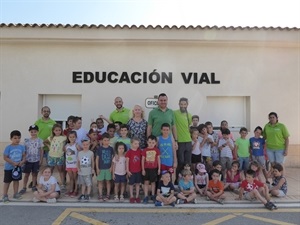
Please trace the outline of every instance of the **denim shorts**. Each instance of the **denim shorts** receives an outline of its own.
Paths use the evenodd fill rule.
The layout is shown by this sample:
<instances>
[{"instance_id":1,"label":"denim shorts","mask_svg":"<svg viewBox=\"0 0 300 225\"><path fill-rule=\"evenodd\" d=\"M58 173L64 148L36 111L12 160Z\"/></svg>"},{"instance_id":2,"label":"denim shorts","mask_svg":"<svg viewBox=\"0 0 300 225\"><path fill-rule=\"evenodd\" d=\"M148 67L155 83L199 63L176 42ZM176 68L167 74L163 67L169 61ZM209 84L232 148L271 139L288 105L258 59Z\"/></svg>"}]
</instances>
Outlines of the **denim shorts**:
<instances>
[{"instance_id":1,"label":"denim shorts","mask_svg":"<svg viewBox=\"0 0 300 225\"><path fill-rule=\"evenodd\" d=\"M283 153L284 155L284 150L275 150L267 149L267 153L269 161L272 163L272 162L276 162L282 164L283 164L284 160L285 155L284 157Z\"/></svg>"},{"instance_id":2,"label":"denim shorts","mask_svg":"<svg viewBox=\"0 0 300 225\"><path fill-rule=\"evenodd\" d=\"M65 160L64 156L60 157L54 157L48 156L48 166L52 167L57 166L61 166L65 164Z\"/></svg>"}]
</instances>

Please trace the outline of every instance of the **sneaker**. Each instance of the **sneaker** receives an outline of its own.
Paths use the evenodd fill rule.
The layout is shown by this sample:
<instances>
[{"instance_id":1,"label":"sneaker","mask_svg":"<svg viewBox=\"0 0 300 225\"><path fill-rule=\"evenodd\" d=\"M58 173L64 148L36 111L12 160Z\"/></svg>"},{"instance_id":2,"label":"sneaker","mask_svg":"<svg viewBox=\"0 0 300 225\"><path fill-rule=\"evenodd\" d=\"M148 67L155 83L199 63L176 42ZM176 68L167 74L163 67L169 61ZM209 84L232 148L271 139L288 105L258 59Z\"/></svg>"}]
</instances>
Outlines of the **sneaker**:
<instances>
[{"instance_id":1,"label":"sneaker","mask_svg":"<svg viewBox=\"0 0 300 225\"><path fill-rule=\"evenodd\" d=\"M184 204L186 202L182 199L178 199L177 202L177 204Z\"/></svg>"},{"instance_id":2,"label":"sneaker","mask_svg":"<svg viewBox=\"0 0 300 225\"><path fill-rule=\"evenodd\" d=\"M84 200L86 202L88 202L90 199L90 195L85 195Z\"/></svg>"},{"instance_id":3,"label":"sneaker","mask_svg":"<svg viewBox=\"0 0 300 225\"><path fill-rule=\"evenodd\" d=\"M21 195L25 194L27 189L25 188L24 188L20 190L19 193Z\"/></svg>"},{"instance_id":4,"label":"sneaker","mask_svg":"<svg viewBox=\"0 0 300 225\"><path fill-rule=\"evenodd\" d=\"M143 200L144 205L145 204L148 204L149 198L147 195Z\"/></svg>"},{"instance_id":5,"label":"sneaker","mask_svg":"<svg viewBox=\"0 0 300 225\"><path fill-rule=\"evenodd\" d=\"M32 192L38 191L37 190L36 186L35 185L33 188L32 186Z\"/></svg>"},{"instance_id":6,"label":"sneaker","mask_svg":"<svg viewBox=\"0 0 300 225\"><path fill-rule=\"evenodd\" d=\"M106 198L105 196L104 201L109 201L110 199L110 195L106 195Z\"/></svg>"},{"instance_id":7,"label":"sneaker","mask_svg":"<svg viewBox=\"0 0 300 225\"><path fill-rule=\"evenodd\" d=\"M135 198L135 202L137 203L141 203L141 199L138 197L139 198Z\"/></svg>"},{"instance_id":8,"label":"sneaker","mask_svg":"<svg viewBox=\"0 0 300 225\"><path fill-rule=\"evenodd\" d=\"M114 197L114 201L117 202L119 202L120 201L118 195L115 195Z\"/></svg>"},{"instance_id":9,"label":"sneaker","mask_svg":"<svg viewBox=\"0 0 300 225\"><path fill-rule=\"evenodd\" d=\"M130 198L130 203L134 203L135 202L135 198Z\"/></svg>"},{"instance_id":10,"label":"sneaker","mask_svg":"<svg viewBox=\"0 0 300 225\"><path fill-rule=\"evenodd\" d=\"M206 200L209 201L210 201L210 199L207 195L206 197Z\"/></svg>"},{"instance_id":11,"label":"sneaker","mask_svg":"<svg viewBox=\"0 0 300 225\"><path fill-rule=\"evenodd\" d=\"M78 192L72 192L70 195L71 198L73 198L77 196L78 194Z\"/></svg>"},{"instance_id":12,"label":"sneaker","mask_svg":"<svg viewBox=\"0 0 300 225\"><path fill-rule=\"evenodd\" d=\"M65 195L67 197L71 196L73 193L74 192L68 191L70 192L66 192Z\"/></svg>"},{"instance_id":13,"label":"sneaker","mask_svg":"<svg viewBox=\"0 0 300 225\"><path fill-rule=\"evenodd\" d=\"M3 195L2 202L5 203L9 203L9 199L7 195L5 195L4 197Z\"/></svg>"},{"instance_id":14,"label":"sneaker","mask_svg":"<svg viewBox=\"0 0 300 225\"><path fill-rule=\"evenodd\" d=\"M192 202L195 204L197 204L197 199L195 198Z\"/></svg>"},{"instance_id":15,"label":"sneaker","mask_svg":"<svg viewBox=\"0 0 300 225\"><path fill-rule=\"evenodd\" d=\"M150 198L154 203L156 200L156 196L155 195L151 195Z\"/></svg>"},{"instance_id":16,"label":"sneaker","mask_svg":"<svg viewBox=\"0 0 300 225\"><path fill-rule=\"evenodd\" d=\"M217 202L222 205L224 204L224 199L218 199Z\"/></svg>"},{"instance_id":17,"label":"sneaker","mask_svg":"<svg viewBox=\"0 0 300 225\"><path fill-rule=\"evenodd\" d=\"M156 208L157 207L163 206L162 202L158 201L156 201L155 204Z\"/></svg>"},{"instance_id":18,"label":"sneaker","mask_svg":"<svg viewBox=\"0 0 300 225\"><path fill-rule=\"evenodd\" d=\"M124 202L124 196L122 195L120 195L120 202Z\"/></svg>"},{"instance_id":19,"label":"sneaker","mask_svg":"<svg viewBox=\"0 0 300 225\"><path fill-rule=\"evenodd\" d=\"M78 201L84 201L85 199L85 197L82 193L78 199Z\"/></svg>"},{"instance_id":20,"label":"sneaker","mask_svg":"<svg viewBox=\"0 0 300 225\"><path fill-rule=\"evenodd\" d=\"M17 200L21 199L23 197L18 193L17 193L13 195L13 198Z\"/></svg>"},{"instance_id":21,"label":"sneaker","mask_svg":"<svg viewBox=\"0 0 300 225\"><path fill-rule=\"evenodd\" d=\"M172 202L170 205L170 206L175 207L175 202Z\"/></svg>"},{"instance_id":22,"label":"sneaker","mask_svg":"<svg viewBox=\"0 0 300 225\"><path fill-rule=\"evenodd\" d=\"M47 203L56 203L56 198L49 198L51 199L47 199Z\"/></svg>"},{"instance_id":23,"label":"sneaker","mask_svg":"<svg viewBox=\"0 0 300 225\"><path fill-rule=\"evenodd\" d=\"M267 202L265 205L265 207L269 210L273 210L273 206L274 205L270 204L270 202Z\"/></svg>"},{"instance_id":24,"label":"sneaker","mask_svg":"<svg viewBox=\"0 0 300 225\"><path fill-rule=\"evenodd\" d=\"M35 197L33 197L32 201L35 203L40 202L40 200Z\"/></svg>"},{"instance_id":25,"label":"sneaker","mask_svg":"<svg viewBox=\"0 0 300 225\"><path fill-rule=\"evenodd\" d=\"M278 209L276 205L272 202L269 203L272 204L273 208L273 209L277 210Z\"/></svg>"},{"instance_id":26,"label":"sneaker","mask_svg":"<svg viewBox=\"0 0 300 225\"><path fill-rule=\"evenodd\" d=\"M32 180L28 186L28 188L32 188L32 184L33 186Z\"/></svg>"},{"instance_id":27,"label":"sneaker","mask_svg":"<svg viewBox=\"0 0 300 225\"><path fill-rule=\"evenodd\" d=\"M60 184L60 189L62 190L66 190L66 186L62 184L61 186Z\"/></svg>"}]
</instances>

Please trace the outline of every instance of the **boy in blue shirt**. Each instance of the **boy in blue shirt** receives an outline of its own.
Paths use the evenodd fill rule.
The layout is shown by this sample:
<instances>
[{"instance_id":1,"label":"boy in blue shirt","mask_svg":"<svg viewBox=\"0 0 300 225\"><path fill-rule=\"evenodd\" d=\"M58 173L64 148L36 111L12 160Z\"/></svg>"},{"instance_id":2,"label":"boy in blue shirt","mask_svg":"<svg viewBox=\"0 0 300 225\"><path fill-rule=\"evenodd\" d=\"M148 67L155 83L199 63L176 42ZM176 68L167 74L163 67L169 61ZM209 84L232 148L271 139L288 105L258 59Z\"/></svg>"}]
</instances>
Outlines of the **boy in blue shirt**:
<instances>
[{"instance_id":1,"label":"boy in blue shirt","mask_svg":"<svg viewBox=\"0 0 300 225\"><path fill-rule=\"evenodd\" d=\"M19 180L23 179L22 178L22 174L17 178L12 177L13 169L16 167L21 167L25 162L25 147L21 145L20 144L21 135L20 131L16 130L15 130L10 133L10 136L11 144L6 147L4 151L3 157L5 162L4 169L4 175L3 196L3 200L2 198L3 203L5 203L9 202L8 193L9 187L11 182L13 182L14 195L13 196L14 199L19 199L22 197L21 196L18 192L19 184Z\"/></svg>"},{"instance_id":2,"label":"boy in blue shirt","mask_svg":"<svg viewBox=\"0 0 300 225\"><path fill-rule=\"evenodd\" d=\"M177 204L184 204L189 203L191 202L196 203L196 197L195 188L192 179L191 180L192 173L190 170L184 169L182 172L183 177L184 178L179 180L178 185L180 191L177 195L178 199Z\"/></svg>"}]
</instances>

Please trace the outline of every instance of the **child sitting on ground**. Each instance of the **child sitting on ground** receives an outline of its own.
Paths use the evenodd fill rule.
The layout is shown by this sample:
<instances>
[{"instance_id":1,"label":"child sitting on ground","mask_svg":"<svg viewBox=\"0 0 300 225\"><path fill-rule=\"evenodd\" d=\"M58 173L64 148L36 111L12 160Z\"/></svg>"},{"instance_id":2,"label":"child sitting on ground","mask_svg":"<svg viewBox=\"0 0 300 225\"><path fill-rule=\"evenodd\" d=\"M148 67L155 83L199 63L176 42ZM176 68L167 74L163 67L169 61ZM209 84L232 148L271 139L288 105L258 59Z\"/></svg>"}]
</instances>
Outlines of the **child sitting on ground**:
<instances>
[{"instance_id":1,"label":"child sitting on ground","mask_svg":"<svg viewBox=\"0 0 300 225\"><path fill-rule=\"evenodd\" d=\"M224 186L222 182L220 180L220 171L216 169L215 169L211 171L212 180L209 181L207 193L207 200L212 200L217 202L221 204L223 204L224 198L225 200L224 190Z\"/></svg>"},{"instance_id":2,"label":"child sitting on ground","mask_svg":"<svg viewBox=\"0 0 300 225\"><path fill-rule=\"evenodd\" d=\"M277 209L276 205L270 201L269 191L267 185L255 179L255 173L253 170L249 169L246 173L246 179L242 181L241 186L239 192L239 197L235 199L238 200L242 200L244 197L244 199L252 201L256 199L260 200L264 205L266 208L270 210Z\"/></svg>"},{"instance_id":3,"label":"child sitting on ground","mask_svg":"<svg viewBox=\"0 0 300 225\"><path fill-rule=\"evenodd\" d=\"M287 193L287 183L286 179L283 175L283 167L281 164L277 163L276 163L272 166L273 172L273 182L269 191L270 192L272 196L281 197L285 197Z\"/></svg>"},{"instance_id":4,"label":"child sitting on ground","mask_svg":"<svg viewBox=\"0 0 300 225\"><path fill-rule=\"evenodd\" d=\"M161 172L162 176L161 179L158 184L157 193L156 199L155 206L159 206L170 205L174 207L175 207L176 198L174 195L174 186L172 182L171 181L171 176L169 172L165 170Z\"/></svg>"},{"instance_id":5,"label":"child sitting on ground","mask_svg":"<svg viewBox=\"0 0 300 225\"><path fill-rule=\"evenodd\" d=\"M189 203L191 202L196 203L196 197L195 188L192 179L191 180L192 173L190 170L184 169L182 172L182 174L183 178L179 180L178 187L180 191L177 195L178 199L177 204L184 204Z\"/></svg>"},{"instance_id":6,"label":"child sitting on ground","mask_svg":"<svg viewBox=\"0 0 300 225\"><path fill-rule=\"evenodd\" d=\"M196 166L195 177L194 181L196 189L199 192L200 196L205 196L207 191L208 183L209 182L208 175L207 171L205 169L205 165L200 163L199 162Z\"/></svg>"},{"instance_id":7,"label":"child sitting on ground","mask_svg":"<svg viewBox=\"0 0 300 225\"><path fill-rule=\"evenodd\" d=\"M233 191L238 192L238 190L240 186L240 184L243 179L243 173L242 173L239 171L240 165L239 161L233 161L230 170L227 170L226 178L226 182L224 186L225 191L227 188L229 191Z\"/></svg>"}]
</instances>

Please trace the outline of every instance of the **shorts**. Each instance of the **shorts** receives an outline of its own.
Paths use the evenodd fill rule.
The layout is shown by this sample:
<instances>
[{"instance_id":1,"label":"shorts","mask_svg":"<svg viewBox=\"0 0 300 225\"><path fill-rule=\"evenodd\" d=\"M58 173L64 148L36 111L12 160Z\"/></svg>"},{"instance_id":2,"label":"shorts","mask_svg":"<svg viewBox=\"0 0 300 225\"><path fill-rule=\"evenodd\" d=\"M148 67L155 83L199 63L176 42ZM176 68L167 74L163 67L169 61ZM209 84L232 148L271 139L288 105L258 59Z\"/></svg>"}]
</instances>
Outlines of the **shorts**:
<instances>
[{"instance_id":1,"label":"shorts","mask_svg":"<svg viewBox=\"0 0 300 225\"><path fill-rule=\"evenodd\" d=\"M240 182L237 182L233 183L225 183L228 184L234 188L234 189L238 189L240 186Z\"/></svg>"},{"instance_id":2,"label":"shorts","mask_svg":"<svg viewBox=\"0 0 300 225\"><path fill-rule=\"evenodd\" d=\"M40 165L39 166L39 161L37 162L26 162L23 169L23 173L36 173L36 175L39 171Z\"/></svg>"},{"instance_id":3,"label":"shorts","mask_svg":"<svg viewBox=\"0 0 300 225\"><path fill-rule=\"evenodd\" d=\"M273 150L267 149L267 153L269 161L272 163L272 162L276 162L282 164L283 164L284 160L284 150Z\"/></svg>"},{"instance_id":4,"label":"shorts","mask_svg":"<svg viewBox=\"0 0 300 225\"><path fill-rule=\"evenodd\" d=\"M78 172L78 168L66 168L66 171L69 172Z\"/></svg>"},{"instance_id":5,"label":"shorts","mask_svg":"<svg viewBox=\"0 0 300 225\"><path fill-rule=\"evenodd\" d=\"M197 155L192 154L191 161L193 164L199 163L202 162L202 158L201 154Z\"/></svg>"},{"instance_id":6,"label":"shorts","mask_svg":"<svg viewBox=\"0 0 300 225\"><path fill-rule=\"evenodd\" d=\"M97 181L101 181L106 180L108 181L112 179L112 175L109 169L100 169L100 172L97 177Z\"/></svg>"},{"instance_id":7,"label":"shorts","mask_svg":"<svg viewBox=\"0 0 300 225\"><path fill-rule=\"evenodd\" d=\"M167 171L172 174L174 173L174 170L172 166L168 166L161 164L161 171Z\"/></svg>"},{"instance_id":8,"label":"shorts","mask_svg":"<svg viewBox=\"0 0 300 225\"><path fill-rule=\"evenodd\" d=\"M6 183L11 183L13 181L18 181L22 179L22 174L21 172L21 177L18 179L13 179L12 176L12 170L4 170L4 178L3 182Z\"/></svg>"},{"instance_id":9,"label":"shorts","mask_svg":"<svg viewBox=\"0 0 300 225\"><path fill-rule=\"evenodd\" d=\"M158 169L156 168L145 168L145 176L143 176L143 181L150 181L148 182L152 183L157 181L158 173Z\"/></svg>"},{"instance_id":10,"label":"shorts","mask_svg":"<svg viewBox=\"0 0 300 225\"><path fill-rule=\"evenodd\" d=\"M115 174L115 178L114 183L127 183L127 178L125 173L125 175L121 175Z\"/></svg>"},{"instance_id":11,"label":"shorts","mask_svg":"<svg viewBox=\"0 0 300 225\"><path fill-rule=\"evenodd\" d=\"M207 185L205 184L197 184L198 188L201 189L205 188Z\"/></svg>"},{"instance_id":12,"label":"shorts","mask_svg":"<svg viewBox=\"0 0 300 225\"><path fill-rule=\"evenodd\" d=\"M252 201L256 199L256 197L255 196L251 196L251 192L244 192L243 195L244 199L247 200Z\"/></svg>"},{"instance_id":13,"label":"shorts","mask_svg":"<svg viewBox=\"0 0 300 225\"><path fill-rule=\"evenodd\" d=\"M140 184L142 180L141 172L136 172L138 173L132 173L132 174L129 178L129 185L138 184Z\"/></svg>"},{"instance_id":14,"label":"shorts","mask_svg":"<svg viewBox=\"0 0 300 225\"><path fill-rule=\"evenodd\" d=\"M279 192L278 196L277 194L276 197L285 197L286 195L282 190L278 190Z\"/></svg>"},{"instance_id":15,"label":"shorts","mask_svg":"<svg viewBox=\"0 0 300 225\"><path fill-rule=\"evenodd\" d=\"M64 165L65 158L63 157L65 156L59 157L54 157L48 156L48 166L52 167L56 166L60 166Z\"/></svg>"},{"instance_id":16,"label":"shorts","mask_svg":"<svg viewBox=\"0 0 300 225\"><path fill-rule=\"evenodd\" d=\"M230 170L232 162L233 159L228 157L221 157L220 160L222 166L222 170L226 170L224 169Z\"/></svg>"},{"instance_id":17,"label":"shorts","mask_svg":"<svg viewBox=\"0 0 300 225\"><path fill-rule=\"evenodd\" d=\"M252 158L253 160L258 162L262 169L266 169L265 156L252 156Z\"/></svg>"},{"instance_id":18,"label":"shorts","mask_svg":"<svg viewBox=\"0 0 300 225\"><path fill-rule=\"evenodd\" d=\"M92 186L92 176L91 174L89 175L78 175L78 184L89 186Z\"/></svg>"}]
</instances>

